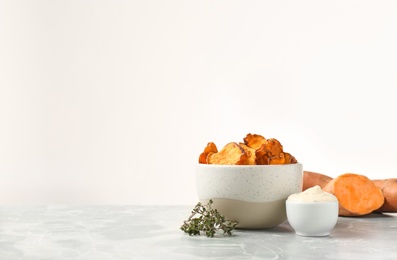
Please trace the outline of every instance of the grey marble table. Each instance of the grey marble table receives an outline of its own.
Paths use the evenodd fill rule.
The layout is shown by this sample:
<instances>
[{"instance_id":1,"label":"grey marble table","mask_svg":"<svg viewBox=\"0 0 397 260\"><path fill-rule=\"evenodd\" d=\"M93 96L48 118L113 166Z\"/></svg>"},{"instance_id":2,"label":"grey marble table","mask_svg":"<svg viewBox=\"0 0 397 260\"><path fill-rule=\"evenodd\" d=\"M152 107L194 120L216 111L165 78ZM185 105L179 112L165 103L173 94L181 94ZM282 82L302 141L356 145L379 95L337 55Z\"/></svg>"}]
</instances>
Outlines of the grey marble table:
<instances>
[{"instance_id":1,"label":"grey marble table","mask_svg":"<svg viewBox=\"0 0 397 260\"><path fill-rule=\"evenodd\" d=\"M213 239L202 236L188 236L178 228L188 216L193 206L46 206L24 207L1 207L0 209L0 260L17 259L92 259L96 260L105 259L397 259L397 214L374 214L358 218L339 218L335 228L328 237L302 237L295 235L287 221L275 228L263 230L236 230L231 237L218 234Z\"/></svg>"}]
</instances>

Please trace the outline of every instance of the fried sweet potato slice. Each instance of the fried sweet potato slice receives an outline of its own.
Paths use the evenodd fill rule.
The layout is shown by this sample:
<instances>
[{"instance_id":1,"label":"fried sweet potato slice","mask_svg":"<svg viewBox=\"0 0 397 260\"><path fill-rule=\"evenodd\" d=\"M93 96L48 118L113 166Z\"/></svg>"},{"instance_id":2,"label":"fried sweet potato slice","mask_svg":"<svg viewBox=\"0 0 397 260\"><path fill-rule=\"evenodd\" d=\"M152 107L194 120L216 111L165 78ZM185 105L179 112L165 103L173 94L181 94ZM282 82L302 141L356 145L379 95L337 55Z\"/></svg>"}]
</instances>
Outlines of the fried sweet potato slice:
<instances>
[{"instance_id":1,"label":"fried sweet potato slice","mask_svg":"<svg viewBox=\"0 0 397 260\"><path fill-rule=\"evenodd\" d=\"M285 158L286 164L293 164L297 163L297 159L289 153L284 152L284 156Z\"/></svg>"},{"instance_id":2,"label":"fried sweet potato slice","mask_svg":"<svg viewBox=\"0 0 397 260\"><path fill-rule=\"evenodd\" d=\"M283 147L280 142L276 139L274 138L270 138L272 139L268 139L268 141L266 145L265 144L265 148L271 155L272 156L277 156L283 153Z\"/></svg>"},{"instance_id":3,"label":"fried sweet potato slice","mask_svg":"<svg viewBox=\"0 0 397 260\"><path fill-rule=\"evenodd\" d=\"M257 149L255 153L255 161L257 165L268 165L270 162L270 157L266 150L264 149Z\"/></svg>"},{"instance_id":4,"label":"fried sweet potato slice","mask_svg":"<svg viewBox=\"0 0 397 260\"><path fill-rule=\"evenodd\" d=\"M256 150L256 164L271 164L271 160L275 160L272 164L281 164L279 163L285 160L283 155L281 155L283 152L283 147L280 142L276 139L274 138L270 138L272 139L268 139L266 144L263 144L260 148Z\"/></svg>"},{"instance_id":5,"label":"fried sweet potato slice","mask_svg":"<svg viewBox=\"0 0 397 260\"><path fill-rule=\"evenodd\" d=\"M240 159L236 164L237 165L248 165L250 163L250 159L248 155L246 155L248 154L244 152L241 156Z\"/></svg>"},{"instance_id":6,"label":"fried sweet potato slice","mask_svg":"<svg viewBox=\"0 0 397 260\"><path fill-rule=\"evenodd\" d=\"M243 143L239 143L240 147L242 147L244 150L247 157L245 161L243 156L241 163L244 165L254 165L256 164L255 159L255 149L252 148Z\"/></svg>"},{"instance_id":7,"label":"fried sweet potato slice","mask_svg":"<svg viewBox=\"0 0 397 260\"><path fill-rule=\"evenodd\" d=\"M287 159L284 154L285 153L282 153L278 156L274 156L270 158L269 163L271 165L283 164L287 164Z\"/></svg>"},{"instance_id":8,"label":"fried sweet potato slice","mask_svg":"<svg viewBox=\"0 0 397 260\"><path fill-rule=\"evenodd\" d=\"M287 164L298 163L295 157L288 153L283 152L283 147L277 139L273 138L267 139L261 135L248 133L244 139L244 143L231 142L224 146L222 150L218 152L216 145L212 142L209 142L199 157L199 163L206 164L217 164L240 165L256 165L283 164Z\"/></svg>"},{"instance_id":9,"label":"fried sweet potato slice","mask_svg":"<svg viewBox=\"0 0 397 260\"><path fill-rule=\"evenodd\" d=\"M207 156L207 163L209 164L230 165L240 165L247 160L248 160L248 157L243 148L236 143L232 142L227 144L217 153L213 152L210 152Z\"/></svg>"},{"instance_id":10,"label":"fried sweet potato slice","mask_svg":"<svg viewBox=\"0 0 397 260\"><path fill-rule=\"evenodd\" d=\"M274 156L270 157L269 162L269 164L273 165L276 164L292 164L297 163L297 160L293 156L288 153L283 152L278 156Z\"/></svg>"},{"instance_id":11,"label":"fried sweet potato slice","mask_svg":"<svg viewBox=\"0 0 397 260\"><path fill-rule=\"evenodd\" d=\"M204 149L203 153L200 154L199 159L199 163L206 164L207 164L207 157L209 153L217 153L218 151L217 147L214 142L209 142L205 148Z\"/></svg>"},{"instance_id":12,"label":"fried sweet potato slice","mask_svg":"<svg viewBox=\"0 0 397 260\"><path fill-rule=\"evenodd\" d=\"M260 135L248 133L250 134L245 135L247 136L242 140L244 140L244 144L256 150L260 148L263 145L267 143L267 139L264 137Z\"/></svg>"}]
</instances>

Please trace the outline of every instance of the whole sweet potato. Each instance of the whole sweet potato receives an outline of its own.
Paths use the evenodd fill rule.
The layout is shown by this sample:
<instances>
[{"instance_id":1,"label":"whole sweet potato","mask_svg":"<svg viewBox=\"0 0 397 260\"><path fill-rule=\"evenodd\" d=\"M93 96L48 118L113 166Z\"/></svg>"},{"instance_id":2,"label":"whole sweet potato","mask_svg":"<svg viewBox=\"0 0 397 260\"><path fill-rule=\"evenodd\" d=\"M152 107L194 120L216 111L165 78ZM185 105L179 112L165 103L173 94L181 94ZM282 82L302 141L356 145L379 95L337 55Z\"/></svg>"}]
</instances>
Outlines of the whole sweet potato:
<instances>
[{"instance_id":1,"label":"whole sweet potato","mask_svg":"<svg viewBox=\"0 0 397 260\"><path fill-rule=\"evenodd\" d=\"M376 186L380 188L382 191L384 195L385 200L384 203L381 208L376 211L379 212L397 212L397 178L388 178L390 179L376 180L372 180Z\"/></svg>"}]
</instances>

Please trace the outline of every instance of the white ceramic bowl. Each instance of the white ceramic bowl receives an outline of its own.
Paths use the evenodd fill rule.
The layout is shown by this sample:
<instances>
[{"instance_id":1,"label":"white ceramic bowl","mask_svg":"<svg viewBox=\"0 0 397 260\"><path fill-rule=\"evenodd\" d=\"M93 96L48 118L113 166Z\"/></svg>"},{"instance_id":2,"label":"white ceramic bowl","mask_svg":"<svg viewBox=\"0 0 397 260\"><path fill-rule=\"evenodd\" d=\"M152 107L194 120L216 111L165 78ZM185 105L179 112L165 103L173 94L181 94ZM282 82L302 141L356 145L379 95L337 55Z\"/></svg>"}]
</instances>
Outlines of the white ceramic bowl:
<instances>
[{"instance_id":1,"label":"white ceramic bowl","mask_svg":"<svg viewBox=\"0 0 397 260\"><path fill-rule=\"evenodd\" d=\"M196 176L197 192L199 199L202 203L206 203L211 199L214 201L213 206L229 220L235 220L239 222L237 228L257 229L258 228L269 228L279 225L287 219L286 213L285 202L289 195L302 191L302 164L298 163L297 164L275 165L218 165L198 164L196 170Z\"/></svg>"},{"instance_id":2,"label":"white ceramic bowl","mask_svg":"<svg viewBox=\"0 0 397 260\"><path fill-rule=\"evenodd\" d=\"M338 219L338 201L312 202L294 201L286 200L286 209L288 221L291 226L295 231L296 235L307 236L328 236L336 224Z\"/></svg>"}]
</instances>

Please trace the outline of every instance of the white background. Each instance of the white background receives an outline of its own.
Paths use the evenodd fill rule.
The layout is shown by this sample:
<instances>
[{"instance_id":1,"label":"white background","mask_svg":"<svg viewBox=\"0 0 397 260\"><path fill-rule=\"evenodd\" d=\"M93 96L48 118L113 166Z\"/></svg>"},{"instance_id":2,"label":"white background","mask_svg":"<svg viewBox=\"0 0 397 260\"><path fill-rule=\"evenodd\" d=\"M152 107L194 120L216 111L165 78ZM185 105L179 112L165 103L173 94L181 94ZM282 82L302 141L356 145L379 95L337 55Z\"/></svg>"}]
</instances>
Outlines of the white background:
<instances>
[{"instance_id":1,"label":"white background","mask_svg":"<svg viewBox=\"0 0 397 260\"><path fill-rule=\"evenodd\" d=\"M200 153L210 140L220 147L231 141L240 142L248 132L279 139L286 151L291 153L304 165L304 169L325 173L333 177L346 172L360 173L372 178L397 177L396 91L397 81L397 1L113 1L109 0L89 1L0 1L0 204L195 204L197 200L195 188L194 169Z\"/></svg>"}]
</instances>

